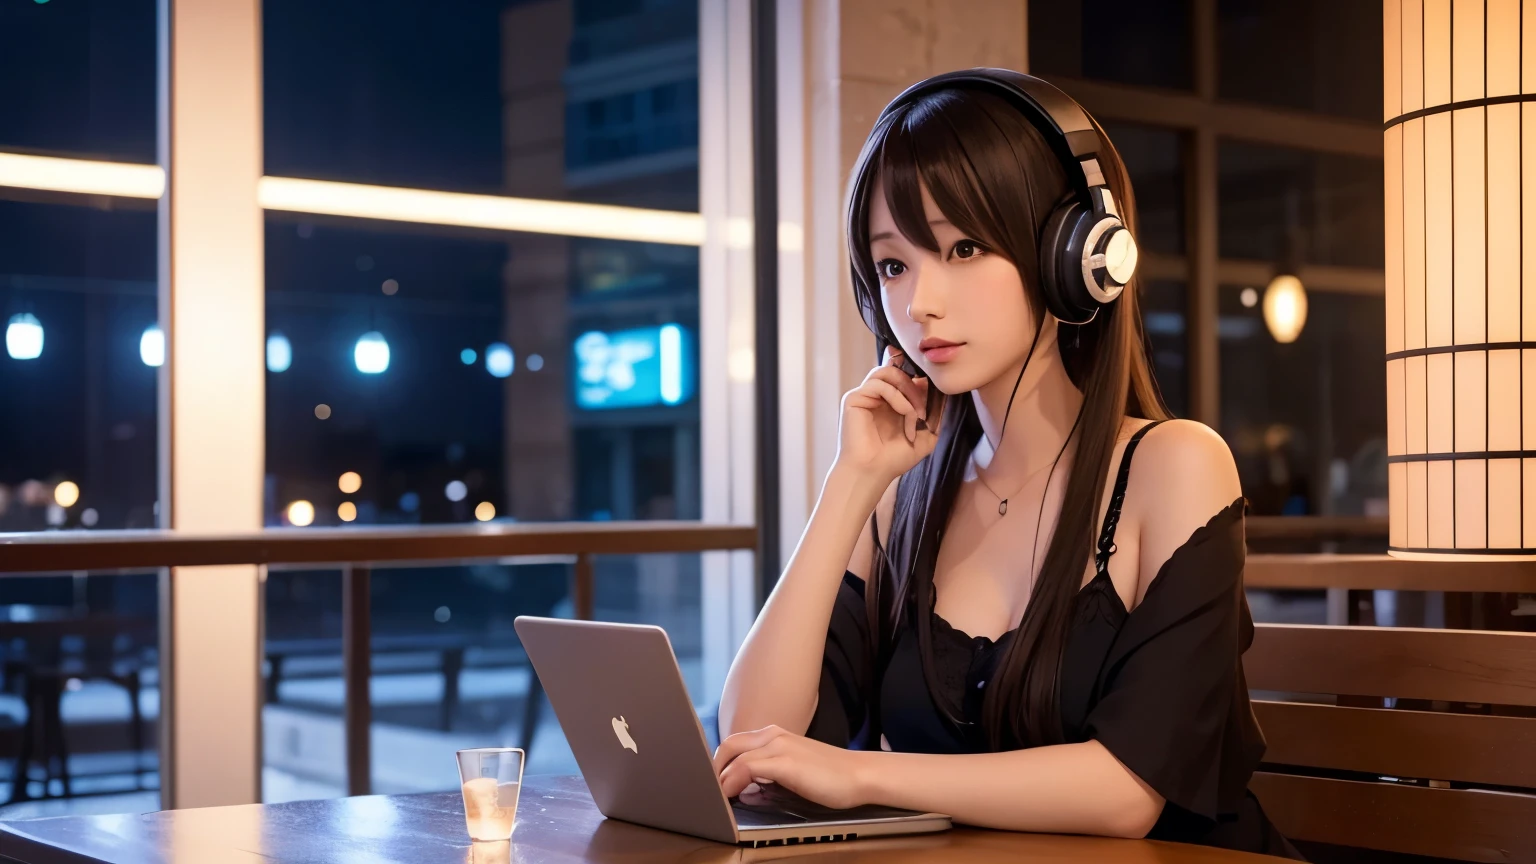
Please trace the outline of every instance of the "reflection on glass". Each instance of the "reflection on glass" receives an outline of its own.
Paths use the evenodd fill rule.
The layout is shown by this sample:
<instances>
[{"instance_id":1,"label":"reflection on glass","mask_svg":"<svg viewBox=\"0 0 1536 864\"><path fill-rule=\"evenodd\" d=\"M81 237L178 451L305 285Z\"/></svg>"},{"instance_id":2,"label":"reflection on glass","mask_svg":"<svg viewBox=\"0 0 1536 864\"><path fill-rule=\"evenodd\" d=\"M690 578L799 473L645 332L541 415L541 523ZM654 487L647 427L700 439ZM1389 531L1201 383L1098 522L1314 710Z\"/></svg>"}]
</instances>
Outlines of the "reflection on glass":
<instances>
[{"instance_id":1,"label":"reflection on glass","mask_svg":"<svg viewBox=\"0 0 1536 864\"><path fill-rule=\"evenodd\" d=\"M1353 118L1372 123L1382 121L1382 14L1379 4L1328 0L1219 0L1218 9L1219 92L1221 97Z\"/></svg>"},{"instance_id":2,"label":"reflection on glass","mask_svg":"<svg viewBox=\"0 0 1536 864\"><path fill-rule=\"evenodd\" d=\"M1237 459L1244 490L1255 515L1341 514L1386 516L1385 389L1383 307L1382 297L1319 291L1308 292L1310 310L1305 327L1294 342L1282 345L1267 331L1260 308L1243 304L1243 286L1222 286L1220 299L1221 431Z\"/></svg>"},{"instance_id":3,"label":"reflection on glass","mask_svg":"<svg viewBox=\"0 0 1536 864\"><path fill-rule=\"evenodd\" d=\"M0 122L0 148L43 152L52 155L77 155L148 164L156 160L156 0L73 0L50 2L0 2L0 81L5 82Z\"/></svg>"},{"instance_id":4,"label":"reflection on glass","mask_svg":"<svg viewBox=\"0 0 1536 864\"><path fill-rule=\"evenodd\" d=\"M1382 268L1384 260L1383 169L1381 160L1325 153L1301 151L1225 140L1220 145L1218 198L1220 254L1224 257L1266 260L1279 266L1294 254L1300 263Z\"/></svg>"},{"instance_id":5,"label":"reflection on glass","mask_svg":"<svg viewBox=\"0 0 1536 864\"><path fill-rule=\"evenodd\" d=\"M570 774L579 772L551 708L538 688L511 623L519 615L572 617L571 562L560 560L375 569L372 576L373 656L373 776L375 792L454 791L460 784L453 757L456 750L502 745L526 749L528 774ZM266 801L342 796L346 783L341 731L344 705L341 675L341 582L339 572L277 570L270 573L266 585L266 703L263 715ZM714 700L703 693L700 556L696 554L596 557L595 561L595 614L598 620L656 624L666 629L690 692L712 730Z\"/></svg>"},{"instance_id":6,"label":"reflection on glass","mask_svg":"<svg viewBox=\"0 0 1536 864\"><path fill-rule=\"evenodd\" d=\"M1029 72L1047 77L1066 76L1143 86L1188 89L1192 86L1190 58L1190 9L1187 0L1054 0L1028 3Z\"/></svg>"}]
</instances>

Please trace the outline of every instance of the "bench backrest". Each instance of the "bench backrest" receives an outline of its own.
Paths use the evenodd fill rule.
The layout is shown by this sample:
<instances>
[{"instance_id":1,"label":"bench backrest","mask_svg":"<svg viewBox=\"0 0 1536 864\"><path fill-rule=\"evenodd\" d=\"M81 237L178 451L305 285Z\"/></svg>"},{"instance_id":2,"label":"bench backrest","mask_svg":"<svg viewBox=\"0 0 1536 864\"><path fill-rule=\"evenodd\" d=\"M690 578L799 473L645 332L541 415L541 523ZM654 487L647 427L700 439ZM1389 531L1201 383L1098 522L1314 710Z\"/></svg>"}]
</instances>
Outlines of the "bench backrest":
<instances>
[{"instance_id":1,"label":"bench backrest","mask_svg":"<svg viewBox=\"0 0 1536 864\"><path fill-rule=\"evenodd\" d=\"M1253 706L1268 743L1264 764L1251 786L1277 827L1292 839L1469 861L1536 861L1536 709L1536 634L1344 626L1258 625L1253 645L1243 657L1248 684L1252 690L1334 697L1337 704L1256 700ZM1422 711L1388 706L1386 699L1409 700Z\"/></svg>"}]
</instances>

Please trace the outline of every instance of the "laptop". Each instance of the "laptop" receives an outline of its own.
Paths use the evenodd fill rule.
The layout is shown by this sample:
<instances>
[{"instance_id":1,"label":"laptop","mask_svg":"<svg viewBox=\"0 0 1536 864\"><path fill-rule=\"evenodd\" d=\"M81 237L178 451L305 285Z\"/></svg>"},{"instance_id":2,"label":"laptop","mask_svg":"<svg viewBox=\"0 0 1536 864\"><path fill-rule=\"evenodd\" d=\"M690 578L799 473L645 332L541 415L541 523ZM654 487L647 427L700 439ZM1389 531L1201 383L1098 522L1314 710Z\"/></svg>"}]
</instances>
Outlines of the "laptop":
<instances>
[{"instance_id":1,"label":"laptop","mask_svg":"<svg viewBox=\"0 0 1536 864\"><path fill-rule=\"evenodd\" d=\"M950 816L873 805L844 810L823 807L770 783L759 792L728 800L718 784L704 732L692 705L666 633L660 627L519 616L513 624L553 708L597 807L606 817L752 848L858 839L862 837L943 831L951 827Z\"/></svg>"}]
</instances>

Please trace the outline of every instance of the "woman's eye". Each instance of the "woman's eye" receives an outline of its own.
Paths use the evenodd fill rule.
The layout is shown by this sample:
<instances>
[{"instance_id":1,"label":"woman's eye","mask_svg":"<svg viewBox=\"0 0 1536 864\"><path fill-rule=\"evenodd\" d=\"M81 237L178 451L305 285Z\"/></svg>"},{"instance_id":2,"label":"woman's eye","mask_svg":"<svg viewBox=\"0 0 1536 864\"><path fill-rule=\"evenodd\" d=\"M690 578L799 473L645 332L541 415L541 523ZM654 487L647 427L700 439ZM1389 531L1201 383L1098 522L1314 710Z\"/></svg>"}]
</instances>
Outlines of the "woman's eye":
<instances>
[{"instance_id":1,"label":"woman's eye","mask_svg":"<svg viewBox=\"0 0 1536 864\"><path fill-rule=\"evenodd\" d=\"M962 240L953 247L952 256L961 259L970 259L979 256L983 251L979 244L973 241L967 240Z\"/></svg>"},{"instance_id":2,"label":"woman's eye","mask_svg":"<svg viewBox=\"0 0 1536 864\"><path fill-rule=\"evenodd\" d=\"M898 277L905 272L905 265L900 262L893 259L886 259L877 263L877 268L880 278L885 279L890 279Z\"/></svg>"}]
</instances>

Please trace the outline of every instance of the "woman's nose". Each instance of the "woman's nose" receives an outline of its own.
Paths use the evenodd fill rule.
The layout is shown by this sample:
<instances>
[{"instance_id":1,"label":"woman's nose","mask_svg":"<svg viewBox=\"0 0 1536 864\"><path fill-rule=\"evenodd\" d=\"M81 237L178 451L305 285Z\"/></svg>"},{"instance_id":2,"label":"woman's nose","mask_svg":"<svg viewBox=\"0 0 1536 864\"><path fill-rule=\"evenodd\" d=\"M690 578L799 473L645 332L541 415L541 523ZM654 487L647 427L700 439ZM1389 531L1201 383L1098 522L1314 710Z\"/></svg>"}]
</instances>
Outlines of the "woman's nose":
<instances>
[{"instance_id":1,"label":"woman's nose","mask_svg":"<svg viewBox=\"0 0 1536 864\"><path fill-rule=\"evenodd\" d=\"M908 316L915 322L944 317L944 297L947 289L941 267L933 266L921 266L914 275L913 284L913 292L907 307Z\"/></svg>"}]
</instances>

